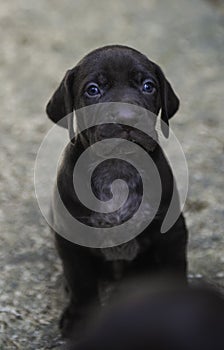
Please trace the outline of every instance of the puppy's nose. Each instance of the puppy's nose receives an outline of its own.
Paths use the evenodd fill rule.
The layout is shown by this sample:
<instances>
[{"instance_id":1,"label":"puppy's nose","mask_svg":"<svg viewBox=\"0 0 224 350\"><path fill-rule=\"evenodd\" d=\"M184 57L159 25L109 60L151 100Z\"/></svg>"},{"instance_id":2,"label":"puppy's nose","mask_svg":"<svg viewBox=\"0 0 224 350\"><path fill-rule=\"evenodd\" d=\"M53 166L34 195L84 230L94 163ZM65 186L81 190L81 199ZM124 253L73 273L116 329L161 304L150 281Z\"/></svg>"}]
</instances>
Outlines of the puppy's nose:
<instances>
[{"instance_id":1,"label":"puppy's nose","mask_svg":"<svg viewBox=\"0 0 224 350\"><path fill-rule=\"evenodd\" d=\"M130 106L122 105L124 106L119 105L121 106L116 107L115 106L111 112L112 118L113 116L113 121L119 123L123 123L127 122L129 124L133 125L137 122L137 118L136 111L134 111Z\"/></svg>"}]
</instances>

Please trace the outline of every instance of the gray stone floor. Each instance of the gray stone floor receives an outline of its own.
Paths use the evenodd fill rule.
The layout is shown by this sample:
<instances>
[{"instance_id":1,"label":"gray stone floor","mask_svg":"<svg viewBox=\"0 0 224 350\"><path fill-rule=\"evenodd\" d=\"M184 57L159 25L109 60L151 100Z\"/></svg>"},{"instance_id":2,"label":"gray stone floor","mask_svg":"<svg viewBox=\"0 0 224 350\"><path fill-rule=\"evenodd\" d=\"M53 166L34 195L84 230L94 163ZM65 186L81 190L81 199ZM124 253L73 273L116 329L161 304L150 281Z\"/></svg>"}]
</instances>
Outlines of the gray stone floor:
<instances>
[{"instance_id":1,"label":"gray stone floor","mask_svg":"<svg viewBox=\"0 0 224 350\"><path fill-rule=\"evenodd\" d=\"M22 0L17 2L10 0L2 0L0 7L0 79L1 83L0 96L1 119L0 136L1 151L0 156L1 171L0 180L1 207L0 212L1 245L0 260L1 275L0 282L0 349L59 349L61 342L57 326L57 322L63 301L61 283L61 267L55 252L53 240L36 203L33 181L34 162L39 145L51 124L45 116L44 110L46 102L67 68L71 67L86 53L90 50L109 43L119 43L132 46L147 54L150 58L160 64L173 84L181 99L181 109L177 116L172 120L171 125L182 145L187 159L190 178L188 198L185 208L185 213L190 233L189 254L189 274L191 279L206 279L218 285L224 285L224 249L223 226L224 210L223 199L224 157L224 120L223 116L224 104L224 10L223 1L183 0L158 1L154 0L134 0L114 1L92 0L36 1Z\"/></svg>"}]
</instances>

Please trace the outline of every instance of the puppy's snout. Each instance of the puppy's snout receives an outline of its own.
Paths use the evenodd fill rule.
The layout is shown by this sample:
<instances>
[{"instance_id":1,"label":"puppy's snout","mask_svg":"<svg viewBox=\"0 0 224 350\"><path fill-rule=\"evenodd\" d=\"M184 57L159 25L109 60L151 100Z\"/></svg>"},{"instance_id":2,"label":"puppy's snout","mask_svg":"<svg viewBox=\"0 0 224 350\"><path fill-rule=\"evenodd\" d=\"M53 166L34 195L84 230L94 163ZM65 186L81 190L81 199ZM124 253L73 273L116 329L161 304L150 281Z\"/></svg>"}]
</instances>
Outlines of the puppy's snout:
<instances>
[{"instance_id":1,"label":"puppy's snout","mask_svg":"<svg viewBox=\"0 0 224 350\"><path fill-rule=\"evenodd\" d=\"M137 122L138 117L135 110L129 106L125 106L119 106L117 109L116 107L111 111L111 115L113 119L113 122L124 124L126 124L134 126Z\"/></svg>"},{"instance_id":2,"label":"puppy's snout","mask_svg":"<svg viewBox=\"0 0 224 350\"><path fill-rule=\"evenodd\" d=\"M118 137L127 138L128 136L128 130L122 125L117 124L115 123L111 123L109 126L108 124L99 126L97 129L98 138L100 139Z\"/></svg>"}]
</instances>

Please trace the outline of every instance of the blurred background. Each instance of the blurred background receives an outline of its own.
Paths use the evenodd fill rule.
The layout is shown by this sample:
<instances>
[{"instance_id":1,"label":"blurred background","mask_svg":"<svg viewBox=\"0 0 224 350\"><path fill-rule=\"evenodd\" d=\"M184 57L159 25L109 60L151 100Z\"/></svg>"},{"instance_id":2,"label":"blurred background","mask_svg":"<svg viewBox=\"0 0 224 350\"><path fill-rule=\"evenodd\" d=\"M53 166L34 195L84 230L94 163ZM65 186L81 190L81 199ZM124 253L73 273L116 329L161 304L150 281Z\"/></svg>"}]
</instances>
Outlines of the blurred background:
<instances>
[{"instance_id":1,"label":"blurred background","mask_svg":"<svg viewBox=\"0 0 224 350\"><path fill-rule=\"evenodd\" d=\"M126 0L122 1L84 0L41 0L37 1L19 0L1 0L0 9L0 79L1 83L0 96L0 143L1 147L0 158L1 169L0 180L0 220L1 240L0 263L1 272L0 285L0 349L59 349L61 343L57 323L64 302L61 277L61 266L54 247L53 238L39 210L35 197L33 175L35 158L42 139L52 125L45 115L45 105L67 69L75 65L84 54L97 47L117 43L131 46L141 51L161 66L181 100L181 109L171 122L171 126L182 145L189 166L189 194L184 210L190 234L189 251L189 281L205 279L218 286L224 286L224 244L223 227L224 209L223 200L224 156L224 67L224 1L186 0Z\"/></svg>"}]
</instances>

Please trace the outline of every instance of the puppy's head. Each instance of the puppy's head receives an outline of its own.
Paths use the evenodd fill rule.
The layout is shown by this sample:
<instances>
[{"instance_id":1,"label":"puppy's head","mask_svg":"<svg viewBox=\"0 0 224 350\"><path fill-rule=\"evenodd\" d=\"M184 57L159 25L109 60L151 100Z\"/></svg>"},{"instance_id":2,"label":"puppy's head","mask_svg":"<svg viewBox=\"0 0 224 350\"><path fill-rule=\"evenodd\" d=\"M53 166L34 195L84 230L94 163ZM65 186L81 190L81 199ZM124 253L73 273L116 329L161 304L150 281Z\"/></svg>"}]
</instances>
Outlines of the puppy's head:
<instances>
[{"instance_id":1,"label":"puppy's head","mask_svg":"<svg viewBox=\"0 0 224 350\"><path fill-rule=\"evenodd\" d=\"M68 71L47 105L47 113L50 119L56 123L69 129L70 138L74 140L73 121L73 111L89 105L108 102L122 102L112 112L114 120L110 127L106 124L94 129L95 141L105 137L119 137L130 138L131 129L123 126L121 121L130 120L134 121L136 117L135 109L130 108L131 105L142 107L157 116L161 109L161 120L165 123L161 123L162 130L165 136L168 137L169 129L169 119L177 112L179 105L179 101L171 86L159 66L152 62L145 56L139 52L131 48L117 45L113 45L97 49L87 55L78 63L76 67Z\"/></svg>"}]
</instances>

